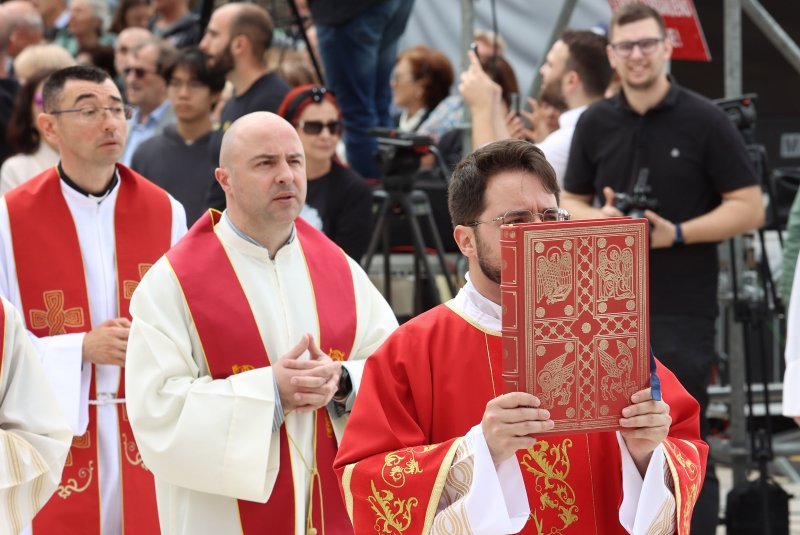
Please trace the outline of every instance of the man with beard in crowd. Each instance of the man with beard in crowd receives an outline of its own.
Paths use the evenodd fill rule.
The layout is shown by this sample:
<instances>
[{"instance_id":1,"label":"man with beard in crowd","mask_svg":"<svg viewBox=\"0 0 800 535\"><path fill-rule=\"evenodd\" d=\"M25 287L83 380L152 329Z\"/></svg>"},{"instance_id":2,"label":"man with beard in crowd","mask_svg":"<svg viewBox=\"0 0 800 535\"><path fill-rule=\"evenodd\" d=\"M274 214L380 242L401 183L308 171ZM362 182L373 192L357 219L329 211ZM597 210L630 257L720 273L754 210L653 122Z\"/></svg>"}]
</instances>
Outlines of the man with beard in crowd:
<instances>
[{"instance_id":1,"label":"man with beard in crowd","mask_svg":"<svg viewBox=\"0 0 800 535\"><path fill-rule=\"evenodd\" d=\"M221 113L219 130L213 134L209 147L214 161L218 161L222 138L228 127L238 118L255 111L265 111L276 112L290 88L274 70L269 69L265 60L265 54L272 42L274 24L268 12L257 4L231 3L219 7L213 13L199 48L209 56L209 65L226 73L226 78L233 84L233 95L225 105ZM225 195L218 183L214 181L207 195L210 208L225 209Z\"/></svg>"},{"instance_id":2,"label":"man with beard in crowd","mask_svg":"<svg viewBox=\"0 0 800 535\"><path fill-rule=\"evenodd\" d=\"M559 128L537 144L555 170L559 185L563 185L571 142L578 119L588 106L602 99L613 72L607 58L605 48L607 44L606 38L591 31L580 31L567 29L552 46L540 71L542 78L541 100L549 102L563 102L568 109L559 116ZM461 91L473 114L473 134L474 146L478 147L492 141L511 137L505 122L496 120L502 112L494 105L499 102L500 87L493 83L480 68L480 64L473 62L470 68L462 77Z\"/></svg>"}]
</instances>

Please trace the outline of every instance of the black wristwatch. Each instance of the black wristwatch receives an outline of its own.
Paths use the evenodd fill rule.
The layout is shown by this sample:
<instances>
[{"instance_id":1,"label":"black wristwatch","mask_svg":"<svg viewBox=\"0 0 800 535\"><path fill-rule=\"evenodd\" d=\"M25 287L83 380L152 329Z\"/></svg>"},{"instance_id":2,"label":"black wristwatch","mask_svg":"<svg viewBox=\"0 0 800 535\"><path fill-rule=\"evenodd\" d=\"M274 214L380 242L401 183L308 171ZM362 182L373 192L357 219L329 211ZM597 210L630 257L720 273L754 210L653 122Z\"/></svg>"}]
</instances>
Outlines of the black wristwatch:
<instances>
[{"instance_id":1,"label":"black wristwatch","mask_svg":"<svg viewBox=\"0 0 800 535\"><path fill-rule=\"evenodd\" d=\"M352 391L353 388L349 373L345 367L342 367L338 388L336 392L333 396L334 400L342 400L342 401L348 397Z\"/></svg>"},{"instance_id":2,"label":"black wristwatch","mask_svg":"<svg viewBox=\"0 0 800 535\"><path fill-rule=\"evenodd\" d=\"M675 226L675 238L672 246L682 246L685 244L683 232L680 224L676 222Z\"/></svg>"}]
</instances>

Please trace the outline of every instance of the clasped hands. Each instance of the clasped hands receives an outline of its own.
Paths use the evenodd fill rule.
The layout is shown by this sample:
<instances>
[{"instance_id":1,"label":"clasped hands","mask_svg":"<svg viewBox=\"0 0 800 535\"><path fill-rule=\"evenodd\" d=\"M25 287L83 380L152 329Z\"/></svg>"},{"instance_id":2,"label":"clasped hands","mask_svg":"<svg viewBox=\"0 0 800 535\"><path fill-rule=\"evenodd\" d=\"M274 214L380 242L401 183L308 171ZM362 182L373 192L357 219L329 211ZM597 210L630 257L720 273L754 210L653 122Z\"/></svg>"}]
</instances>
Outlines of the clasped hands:
<instances>
[{"instance_id":1,"label":"clasped hands","mask_svg":"<svg viewBox=\"0 0 800 535\"><path fill-rule=\"evenodd\" d=\"M340 362L334 361L327 355L321 351L310 334L304 334L299 342L276 362L272 366L273 371L283 409L286 414L291 411L302 412L309 412L326 406L330 401L338 388L342 368ZM305 360L298 360L307 349L311 358Z\"/></svg>"},{"instance_id":2,"label":"clasped hands","mask_svg":"<svg viewBox=\"0 0 800 535\"><path fill-rule=\"evenodd\" d=\"M536 434L554 429L554 423L548 410L541 408L541 402L536 396L521 392L514 392L499 396L488 402L482 420L482 428L485 439L494 463L498 465L512 456L520 449L528 449L534 445ZM650 388L635 392L631 397L631 405L624 408L619 423L624 429L621 434L632 457L640 473L644 473L654 450L667 436L671 424L670 407L663 401L656 401L652 399Z\"/></svg>"}]
</instances>

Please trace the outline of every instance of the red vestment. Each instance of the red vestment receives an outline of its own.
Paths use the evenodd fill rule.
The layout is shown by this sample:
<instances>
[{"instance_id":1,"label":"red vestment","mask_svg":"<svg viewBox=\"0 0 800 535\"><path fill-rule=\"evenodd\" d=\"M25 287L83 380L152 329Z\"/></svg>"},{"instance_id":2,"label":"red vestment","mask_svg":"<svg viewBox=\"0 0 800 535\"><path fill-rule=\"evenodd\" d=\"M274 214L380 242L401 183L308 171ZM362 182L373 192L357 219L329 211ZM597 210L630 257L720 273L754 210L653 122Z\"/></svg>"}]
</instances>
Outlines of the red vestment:
<instances>
[{"instance_id":1,"label":"red vestment","mask_svg":"<svg viewBox=\"0 0 800 535\"><path fill-rule=\"evenodd\" d=\"M469 322L443 304L400 327L367 362L358 396L334 465L356 533L369 533L380 527L382 533L415 534L429 531L459 439L481 421L487 402L502 391L501 336ZM622 501L622 463L615 433L549 435L518 455L532 513L522 533L607 534L626 534L619 522L619 507ZM663 447L675 489L679 534L688 534L691 514L705 471L707 445L699 439L699 408L670 371L658 364L664 401L671 406L672 426Z\"/></svg>"}]
</instances>

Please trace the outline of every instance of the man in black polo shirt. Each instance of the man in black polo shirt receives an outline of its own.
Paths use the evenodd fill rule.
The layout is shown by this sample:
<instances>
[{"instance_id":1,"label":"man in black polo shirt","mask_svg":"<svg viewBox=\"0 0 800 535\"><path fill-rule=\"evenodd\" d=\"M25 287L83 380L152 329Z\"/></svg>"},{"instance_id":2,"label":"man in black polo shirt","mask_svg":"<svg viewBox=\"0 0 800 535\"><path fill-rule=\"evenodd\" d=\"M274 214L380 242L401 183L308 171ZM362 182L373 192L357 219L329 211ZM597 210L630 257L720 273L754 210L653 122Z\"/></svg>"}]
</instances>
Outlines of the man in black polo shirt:
<instances>
[{"instance_id":1,"label":"man in black polo shirt","mask_svg":"<svg viewBox=\"0 0 800 535\"><path fill-rule=\"evenodd\" d=\"M209 65L224 72L233 86L233 95L226 103L221 113L219 129L213 133L209 146L214 161L218 163L222 137L229 126L238 118L256 111L276 112L290 88L287 83L268 67L265 61L265 54L272 41L274 24L269 14L262 6L241 2L232 2L219 7L213 12L204 36L198 47L209 56ZM208 206L221 210L225 208L225 195L217 181L213 180L208 195Z\"/></svg>"},{"instance_id":2,"label":"man in black polo shirt","mask_svg":"<svg viewBox=\"0 0 800 535\"><path fill-rule=\"evenodd\" d=\"M718 242L762 225L764 212L758 181L742 140L727 117L704 98L680 87L666 74L665 66L673 51L659 13L644 4L630 4L617 11L611 21L608 57L621 78L622 88L617 96L589 108L579 120L572 142L561 204L577 218L603 218L623 215L613 204L614 192L631 193L642 169L648 169L652 197L659 201L659 214L645 212L651 223L650 284L651 341L656 355L670 368L701 405L701 433L705 438L708 426L704 414L708 399L706 392L714 357L715 318L717 314ZM694 511L691 534L714 534L718 514L718 483L710 462L704 487ZM598 199L601 207L593 208L593 200Z\"/></svg>"}]
</instances>

